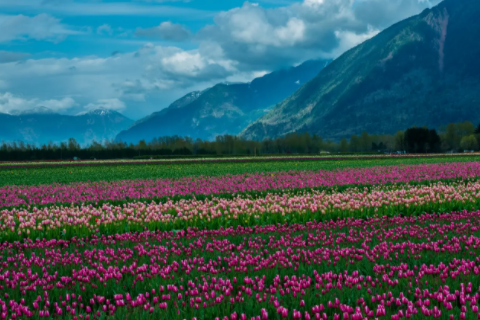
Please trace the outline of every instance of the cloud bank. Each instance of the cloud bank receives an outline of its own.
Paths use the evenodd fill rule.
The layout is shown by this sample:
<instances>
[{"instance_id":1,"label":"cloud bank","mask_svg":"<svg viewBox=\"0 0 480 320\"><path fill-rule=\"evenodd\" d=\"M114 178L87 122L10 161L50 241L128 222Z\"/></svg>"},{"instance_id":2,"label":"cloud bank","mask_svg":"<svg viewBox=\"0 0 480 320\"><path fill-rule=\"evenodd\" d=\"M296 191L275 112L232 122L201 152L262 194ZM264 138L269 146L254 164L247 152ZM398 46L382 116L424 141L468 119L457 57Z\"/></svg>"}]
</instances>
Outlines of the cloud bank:
<instances>
[{"instance_id":1,"label":"cloud bank","mask_svg":"<svg viewBox=\"0 0 480 320\"><path fill-rule=\"evenodd\" d=\"M171 102L192 90L201 90L220 81L249 81L256 75L316 58L335 58L343 52L373 36L393 23L418 13L440 1L408 0L305 0L284 7L264 8L257 3L246 2L240 7L217 13L212 22L193 34L189 27L169 20L150 27L131 30L132 41L144 42L134 51L105 56L82 56L74 58L50 58L34 59L26 53L11 52L7 50L0 50L0 112L16 109L25 109L50 104L54 110L75 113L100 107L118 110L133 118L138 118L168 106ZM67 25L51 14L41 13L37 15L0 15L0 44L15 41L41 41L60 42L67 37L74 37L81 33L78 29ZM115 36L114 28L108 23L90 27L91 33L104 37ZM98 3L99 10L127 10L124 2L115 9L110 3ZM87 14L88 8L77 3L83 14ZM187 43L189 48L183 48L175 43ZM135 10L146 10L145 2ZM61 10L58 5L44 5ZM182 11L170 7L171 12Z\"/></svg>"},{"instance_id":2,"label":"cloud bank","mask_svg":"<svg viewBox=\"0 0 480 320\"><path fill-rule=\"evenodd\" d=\"M184 26L180 24L175 24L169 21L165 21L167 22L162 22L159 26L151 28L144 29L140 28L136 30L135 35L141 37L159 38L160 39L176 41L185 41L191 37L191 32Z\"/></svg>"}]
</instances>

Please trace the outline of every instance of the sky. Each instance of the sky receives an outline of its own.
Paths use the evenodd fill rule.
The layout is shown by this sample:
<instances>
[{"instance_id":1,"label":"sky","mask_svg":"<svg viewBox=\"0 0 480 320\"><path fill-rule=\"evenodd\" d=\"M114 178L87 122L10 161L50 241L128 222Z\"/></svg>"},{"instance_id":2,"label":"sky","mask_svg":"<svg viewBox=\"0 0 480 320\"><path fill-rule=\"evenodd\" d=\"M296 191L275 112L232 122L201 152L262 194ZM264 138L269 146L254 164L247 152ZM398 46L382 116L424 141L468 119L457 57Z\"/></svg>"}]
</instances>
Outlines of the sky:
<instances>
[{"instance_id":1,"label":"sky","mask_svg":"<svg viewBox=\"0 0 480 320\"><path fill-rule=\"evenodd\" d=\"M135 120L162 109L189 92L208 88L219 82L247 82L268 72L296 65L311 59L334 59L347 50L372 37L392 24L437 4L440 0L257 0L253 2L238 0L136 0L128 1L106 0L0 0L0 112L7 113L44 106L62 114L77 114L102 107L118 111Z\"/></svg>"}]
</instances>

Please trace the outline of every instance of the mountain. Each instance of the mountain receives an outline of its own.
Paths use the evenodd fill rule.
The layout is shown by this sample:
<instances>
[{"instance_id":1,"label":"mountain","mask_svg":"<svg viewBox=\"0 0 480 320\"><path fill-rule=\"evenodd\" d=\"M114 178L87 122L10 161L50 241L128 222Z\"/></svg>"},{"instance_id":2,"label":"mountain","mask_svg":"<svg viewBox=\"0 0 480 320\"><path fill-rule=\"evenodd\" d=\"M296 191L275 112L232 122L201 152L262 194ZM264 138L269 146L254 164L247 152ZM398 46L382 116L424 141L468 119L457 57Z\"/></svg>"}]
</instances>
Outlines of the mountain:
<instances>
[{"instance_id":1,"label":"mountain","mask_svg":"<svg viewBox=\"0 0 480 320\"><path fill-rule=\"evenodd\" d=\"M39 106L31 109L25 110L13 110L8 113L11 115L25 115L44 114L54 114L55 112L48 108L43 106Z\"/></svg>"},{"instance_id":2,"label":"mountain","mask_svg":"<svg viewBox=\"0 0 480 320\"><path fill-rule=\"evenodd\" d=\"M264 116L247 127L240 135L246 138L255 139L272 138L292 132L307 132L336 140L366 131L370 133L392 133L415 125L437 128L448 123L468 120L476 123L480 122L480 44L476 39L480 39L480 0L446 0L435 7L425 10L420 14L395 24L369 40L350 50L332 62L314 78Z\"/></svg>"},{"instance_id":3,"label":"mountain","mask_svg":"<svg viewBox=\"0 0 480 320\"><path fill-rule=\"evenodd\" d=\"M232 84L224 83L219 84L200 92L192 92L174 102L167 108L153 114L136 122L128 129L120 133L115 139L126 142L137 142L143 139L149 141L156 137L177 135L212 140L218 135L229 134L236 135L250 123L264 114L273 106L287 97L307 81L311 79L322 69L327 65L328 61L317 60L306 62L296 67L274 72L255 79L249 83Z\"/></svg>"},{"instance_id":4,"label":"mountain","mask_svg":"<svg viewBox=\"0 0 480 320\"><path fill-rule=\"evenodd\" d=\"M91 142L92 140L101 141L105 139L112 139L122 130L131 125L134 122L114 110L101 109L93 110L77 116L62 115L44 107L39 107L31 110L21 111L13 111L9 114L0 114L0 141L10 142L15 141L22 141L26 143L45 144L52 142L56 143L74 138L81 144L85 144Z\"/></svg>"}]
</instances>

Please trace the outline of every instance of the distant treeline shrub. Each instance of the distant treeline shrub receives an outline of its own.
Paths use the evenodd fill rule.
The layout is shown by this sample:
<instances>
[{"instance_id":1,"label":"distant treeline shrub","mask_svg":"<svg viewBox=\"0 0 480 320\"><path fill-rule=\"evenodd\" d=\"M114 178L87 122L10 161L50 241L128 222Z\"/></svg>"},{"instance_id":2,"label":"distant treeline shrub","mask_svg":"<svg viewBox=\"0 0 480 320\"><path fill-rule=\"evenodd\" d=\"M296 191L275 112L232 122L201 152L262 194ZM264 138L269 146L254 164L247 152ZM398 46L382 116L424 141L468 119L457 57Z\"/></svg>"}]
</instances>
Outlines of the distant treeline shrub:
<instances>
[{"instance_id":1,"label":"distant treeline shrub","mask_svg":"<svg viewBox=\"0 0 480 320\"><path fill-rule=\"evenodd\" d=\"M58 160L75 158L82 159L148 159L196 157L204 157L273 155L302 155L326 153L359 154L367 154L389 152L428 153L470 150L477 150L480 136L480 125L476 129L473 124L467 121L462 123L452 123L440 129L440 133L433 129L415 127L400 131L393 135L371 135L366 132L336 141L326 140L316 134L302 133L292 133L278 138L259 141L248 140L230 135L219 136L213 141L209 141L176 136L156 138L148 142L143 140L136 144L111 141L98 142L94 141L88 146L80 146L73 138L59 144L50 143L46 145L38 146L21 142L3 142L0 146L0 161L7 161Z\"/></svg>"}]
</instances>

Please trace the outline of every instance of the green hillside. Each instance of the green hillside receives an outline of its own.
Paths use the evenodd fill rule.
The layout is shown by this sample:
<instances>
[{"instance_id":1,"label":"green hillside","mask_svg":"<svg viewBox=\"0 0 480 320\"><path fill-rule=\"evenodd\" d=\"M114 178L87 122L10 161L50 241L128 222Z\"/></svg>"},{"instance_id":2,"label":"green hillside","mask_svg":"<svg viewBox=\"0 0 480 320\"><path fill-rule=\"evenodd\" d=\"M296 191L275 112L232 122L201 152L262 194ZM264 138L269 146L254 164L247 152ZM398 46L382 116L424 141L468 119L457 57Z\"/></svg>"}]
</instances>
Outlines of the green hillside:
<instances>
[{"instance_id":1,"label":"green hillside","mask_svg":"<svg viewBox=\"0 0 480 320\"><path fill-rule=\"evenodd\" d=\"M393 133L411 126L421 126L438 127L447 123L468 120L480 123L480 41L480 25L477 20L480 15L480 0L446 0L437 6L392 26L371 39L345 53L326 67L314 78L260 119L247 127L240 135L247 138L260 139L279 136L291 132L302 132L306 131L336 140L366 131L372 134Z\"/></svg>"}]
</instances>

